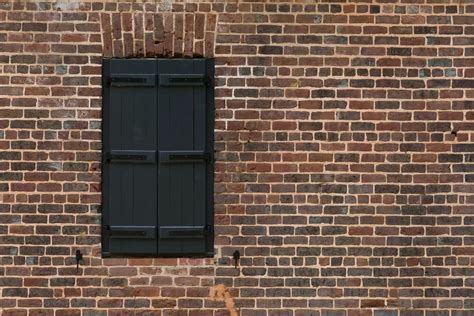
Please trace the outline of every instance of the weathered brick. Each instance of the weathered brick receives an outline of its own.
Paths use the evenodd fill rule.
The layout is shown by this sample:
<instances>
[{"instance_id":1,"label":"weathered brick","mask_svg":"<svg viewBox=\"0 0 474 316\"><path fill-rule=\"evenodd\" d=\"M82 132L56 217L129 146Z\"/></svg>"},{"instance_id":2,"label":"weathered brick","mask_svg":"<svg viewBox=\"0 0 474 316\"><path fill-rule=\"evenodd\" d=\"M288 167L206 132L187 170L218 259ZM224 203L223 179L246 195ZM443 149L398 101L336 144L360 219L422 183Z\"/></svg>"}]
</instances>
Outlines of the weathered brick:
<instances>
[{"instance_id":1,"label":"weathered brick","mask_svg":"<svg viewBox=\"0 0 474 316\"><path fill-rule=\"evenodd\" d=\"M426 315L467 315L472 307L471 292L472 216L468 216L472 202L474 147L470 144L473 76L472 4L397 3L378 4L324 2L320 3L222 3L200 2L51 4L44 2L0 3L2 68L0 97L0 190L3 194L0 206L0 257L4 300L0 304L5 315L42 314L72 315L135 314L224 314L232 303L244 315ZM215 175L215 248L222 257L209 259L100 259L101 57L214 57L216 62ZM79 248L86 255L78 271L72 254ZM240 269L233 268L232 253L238 248L241 254ZM227 288L208 299L210 287L221 283Z\"/></svg>"}]
</instances>

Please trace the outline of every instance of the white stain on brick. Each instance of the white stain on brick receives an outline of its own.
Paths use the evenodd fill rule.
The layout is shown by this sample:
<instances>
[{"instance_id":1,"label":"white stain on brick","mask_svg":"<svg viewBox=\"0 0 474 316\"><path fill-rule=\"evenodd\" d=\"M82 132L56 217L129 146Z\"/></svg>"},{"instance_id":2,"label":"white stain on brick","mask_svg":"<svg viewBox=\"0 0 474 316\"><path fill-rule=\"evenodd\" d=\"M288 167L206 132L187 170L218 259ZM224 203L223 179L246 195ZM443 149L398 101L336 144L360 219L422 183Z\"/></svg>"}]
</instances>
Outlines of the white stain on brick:
<instances>
[{"instance_id":1,"label":"white stain on brick","mask_svg":"<svg viewBox=\"0 0 474 316\"><path fill-rule=\"evenodd\" d=\"M80 4L79 2L62 1L58 1L55 3L53 3L52 7L57 10L62 11L70 11L75 10L79 8Z\"/></svg>"}]
</instances>

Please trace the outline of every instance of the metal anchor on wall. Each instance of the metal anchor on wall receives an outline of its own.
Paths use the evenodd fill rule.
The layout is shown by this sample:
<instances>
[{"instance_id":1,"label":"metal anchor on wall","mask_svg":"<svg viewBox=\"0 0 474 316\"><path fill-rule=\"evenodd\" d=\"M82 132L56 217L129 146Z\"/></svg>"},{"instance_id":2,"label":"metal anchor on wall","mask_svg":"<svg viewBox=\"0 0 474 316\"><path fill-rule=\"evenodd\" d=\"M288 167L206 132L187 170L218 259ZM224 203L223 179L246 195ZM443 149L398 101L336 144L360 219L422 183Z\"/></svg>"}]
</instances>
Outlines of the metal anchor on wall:
<instances>
[{"instance_id":1,"label":"metal anchor on wall","mask_svg":"<svg viewBox=\"0 0 474 316\"><path fill-rule=\"evenodd\" d=\"M240 257L240 253L237 249L235 252L234 250L233 256L235 268L237 269L239 264Z\"/></svg>"},{"instance_id":2,"label":"metal anchor on wall","mask_svg":"<svg viewBox=\"0 0 474 316\"><path fill-rule=\"evenodd\" d=\"M76 250L75 256L76 262L76 268L79 269L80 260L81 262L83 259L83 255L80 250Z\"/></svg>"}]
</instances>

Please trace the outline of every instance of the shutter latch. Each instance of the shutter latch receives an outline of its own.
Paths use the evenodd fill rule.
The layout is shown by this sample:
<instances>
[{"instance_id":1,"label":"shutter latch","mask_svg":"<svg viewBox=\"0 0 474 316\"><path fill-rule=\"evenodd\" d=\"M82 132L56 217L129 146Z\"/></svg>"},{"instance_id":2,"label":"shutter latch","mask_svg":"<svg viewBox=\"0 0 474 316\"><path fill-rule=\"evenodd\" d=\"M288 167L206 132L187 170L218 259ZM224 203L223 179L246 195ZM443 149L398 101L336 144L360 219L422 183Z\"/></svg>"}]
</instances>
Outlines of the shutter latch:
<instances>
[{"instance_id":1,"label":"shutter latch","mask_svg":"<svg viewBox=\"0 0 474 316\"><path fill-rule=\"evenodd\" d=\"M212 235L212 226L208 224L209 225L205 225L204 228L204 235L207 236Z\"/></svg>"}]
</instances>

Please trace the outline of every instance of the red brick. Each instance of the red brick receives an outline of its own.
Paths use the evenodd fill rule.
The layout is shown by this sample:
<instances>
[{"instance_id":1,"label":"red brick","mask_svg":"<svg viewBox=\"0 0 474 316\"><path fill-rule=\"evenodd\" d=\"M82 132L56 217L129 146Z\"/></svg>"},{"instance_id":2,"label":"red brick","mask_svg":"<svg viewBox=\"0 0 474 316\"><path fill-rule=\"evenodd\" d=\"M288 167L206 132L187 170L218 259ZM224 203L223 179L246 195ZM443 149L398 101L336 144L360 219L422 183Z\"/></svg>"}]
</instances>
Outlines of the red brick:
<instances>
[{"instance_id":1,"label":"red brick","mask_svg":"<svg viewBox=\"0 0 474 316\"><path fill-rule=\"evenodd\" d=\"M40 314L77 315L97 306L97 313L180 314L226 314L231 303L244 315L279 312L306 315L313 309L356 316L370 316L385 306L388 312L412 308L421 313L437 309L452 314L466 308L467 284L457 282L468 274L472 250L466 242L473 222L468 213L474 201L470 176L473 93L469 77L474 77L471 20L472 5L424 4L258 2L226 3L90 3L59 5L46 3L16 2L0 4L2 67L0 98L0 145L3 237L1 249L4 296L41 293L45 298L4 298L4 315ZM214 57L216 62L215 183L215 245L219 255L213 258L154 258L104 259L100 258L100 185L101 61L101 57ZM80 269L76 270L73 255L78 248L86 254ZM242 255L239 269L233 268L232 254L237 248ZM67 275L72 285L46 287ZM222 285L214 300L208 299L211 286Z\"/></svg>"}]
</instances>

